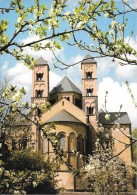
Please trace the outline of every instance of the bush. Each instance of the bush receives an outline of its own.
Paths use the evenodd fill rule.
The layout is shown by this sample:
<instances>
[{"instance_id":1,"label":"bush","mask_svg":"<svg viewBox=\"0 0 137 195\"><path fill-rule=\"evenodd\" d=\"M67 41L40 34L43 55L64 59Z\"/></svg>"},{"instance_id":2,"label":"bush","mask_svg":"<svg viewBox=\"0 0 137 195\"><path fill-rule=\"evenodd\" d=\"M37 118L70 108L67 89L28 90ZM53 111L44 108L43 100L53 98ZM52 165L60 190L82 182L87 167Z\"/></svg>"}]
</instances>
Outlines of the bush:
<instances>
[{"instance_id":1,"label":"bush","mask_svg":"<svg viewBox=\"0 0 137 195\"><path fill-rule=\"evenodd\" d=\"M38 152L34 152L29 149L24 149L26 150L17 151L13 151L12 154L5 164L5 168L8 169L13 169L19 171L23 171L27 169L28 170L37 171L35 170L40 171L42 169L46 168L47 164L48 163L44 162L44 157Z\"/></svg>"},{"instance_id":2,"label":"bush","mask_svg":"<svg viewBox=\"0 0 137 195\"><path fill-rule=\"evenodd\" d=\"M56 172L56 164L53 163L52 166L49 162L44 162L44 157L38 152L33 152L28 149L27 150L19 151L14 151L10 156L6 163L1 162L0 175L0 194L12 194L16 193L21 194L54 194L57 192L56 187L57 181L55 180Z\"/></svg>"}]
</instances>

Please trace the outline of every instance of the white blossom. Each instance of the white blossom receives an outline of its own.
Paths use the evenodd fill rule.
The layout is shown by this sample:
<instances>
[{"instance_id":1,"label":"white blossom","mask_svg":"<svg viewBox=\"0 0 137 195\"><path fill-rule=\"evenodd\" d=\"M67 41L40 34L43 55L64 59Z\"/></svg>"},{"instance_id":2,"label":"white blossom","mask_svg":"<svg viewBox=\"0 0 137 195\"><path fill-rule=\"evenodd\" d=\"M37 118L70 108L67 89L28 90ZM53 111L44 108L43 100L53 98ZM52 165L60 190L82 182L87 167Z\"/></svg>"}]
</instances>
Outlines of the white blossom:
<instances>
[{"instance_id":1,"label":"white blossom","mask_svg":"<svg viewBox=\"0 0 137 195\"><path fill-rule=\"evenodd\" d=\"M106 114L105 116L106 120L110 120L110 114Z\"/></svg>"},{"instance_id":2,"label":"white blossom","mask_svg":"<svg viewBox=\"0 0 137 195\"><path fill-rule=\"evenodd\" d=\"M127 0L123 0L124 3L127 3Z\"/></svg>"},{"instance_id":3,"label":"white blossom","mask_svg":"<svg viewBox=\"0 0 137 195\"><path fill-rule=\"evenodd\" d=\"M81 28L80 29L83 27L84 23L84 22L82 22L82 21L78 23L77 28Z\"/></svg>"},{"instance_id":4,"label":"white blossom","mask_svg":"<svg viewBox=\"0 0 137 195\"><path fill-rule=\"evenodd\" d=\"M132 138L132 135L127 134L127 137Z\"/></svg>"},{"instance_id":5,"label":"white blossom","mask_svg":"<svg viewBox=\"0 0 137 195\"><path fill-rule=\"evenodd\" d=\"M109 13L105 13L105 17L108 18L109 17Z\"/></svg>"},{"instance_id":6,"label":"white blossom","mask_svg":"<svg viewBox=\"0 0 137 195\"><path fill-rule=\"evenodd\" d=\"M100 132L104 132L104 127L99 127L99 129L98 129Z\"/></svg>"},{"instance_id":7,"label":"white blossom","mask_svg":"<svg viewBox=\"0 0 137 195\"><path fill-rule=\"evenodd\" d=\"M108 138L109 138L109 134L106 134L105 137Z\"/></svg>"},{"instance_id":8,"label":"white blossom","mask_svg":"<svg viewBox=\"0 0 137 195\"><path fill-rule=\"evenodd\" d=\"M72 13L68 11L64 13L66 14L64 15L68 16Z\"/></svg>"}]
</instances>

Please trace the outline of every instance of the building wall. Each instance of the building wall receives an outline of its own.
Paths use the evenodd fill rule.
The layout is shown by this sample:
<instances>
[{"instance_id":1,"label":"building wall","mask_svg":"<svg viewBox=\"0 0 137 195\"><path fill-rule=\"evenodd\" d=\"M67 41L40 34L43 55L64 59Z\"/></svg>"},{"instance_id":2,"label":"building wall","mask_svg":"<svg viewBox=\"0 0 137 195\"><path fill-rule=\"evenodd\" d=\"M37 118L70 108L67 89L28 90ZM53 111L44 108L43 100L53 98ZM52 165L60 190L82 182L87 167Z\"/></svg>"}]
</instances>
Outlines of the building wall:
<instances>
[{"instance_id":1,"label":"building wall","mask_svg":"<svg viewBox=\"0 0 137 195\"><path fill-rule=\"evenodd\" d=\"M59 93L51 94L50 97L50 101L52 105L53 103L51 102L55 101L53 102L55 103L63 98L69 98L68 102L69 100L72 104L76 105L76 98L80 100L82 100L82 95L74 92L73 93L69 92L64 92L66 93ZM81 108L82 104L82 101L81 104L79 107Z\"/></svg>"},{"instance_id":2,"label":"building wall","mask_svg":"<svg viewBox=\"0 0 137 195\"><path fill-rule=\"evenodd\" d=\"M104 125L105 130L104 134L104 138L105 138L105 134L109 134L111 140L111 137L113 137L115 141L112 142L114 143L112 143L114 147L114 152L116 155L120 153L122 151L123 151L119 156L122 160L128 164L131 164L132 162L132 155L131 146L127 147L127 149L125 149L125 144L130 144L130 139L125 135L129 135L131 134L130 129L130 125L120 125L120 130L116 129L114 129L113 125Z\"/></svg>"}]
</instances>

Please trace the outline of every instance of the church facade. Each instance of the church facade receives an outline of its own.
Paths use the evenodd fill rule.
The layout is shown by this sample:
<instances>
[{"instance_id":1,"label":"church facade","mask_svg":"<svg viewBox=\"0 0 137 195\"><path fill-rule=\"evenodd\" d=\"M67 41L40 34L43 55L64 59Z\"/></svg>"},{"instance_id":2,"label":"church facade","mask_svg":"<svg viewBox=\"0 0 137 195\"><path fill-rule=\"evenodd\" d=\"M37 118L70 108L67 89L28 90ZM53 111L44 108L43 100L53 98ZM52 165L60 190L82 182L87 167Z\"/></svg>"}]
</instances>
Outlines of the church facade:
<instances>
[{"instance_id":1,"label":"church facade","mask_svg":"<svg viewBox=\"0 0 137 195\"><path fill-rule=\"evenodd\" d=\"M98 111L97 79L97 62L88 54L81 63L82 85L82 91L66 76L49 92L49 66L46 60L41 57L37 60L32 73L32 95L31 100L32 104L39 104L47 102L51 102L51 109L46 112L41 116L41 120L46 124L55 123L56 129L51 129L49 133L58 135L60 143L60 147L66 154L65 160L72 165L75 169L81 169L84 161L86 161L85 157L89 154L93 154L96 149L95 143L97 138L99 123L103 124L104 130L104 137L102 135L102 144L107 148L111 144L111 140L109 137L113 137L115 139L114 146L116 154L124 150L125 146L126 145L122 143L130 144L130 139L126 135L131 135L131 123L127 113L125 112L120 112L119 121L120 127L120 131L116 131L114 124L116 123L117 117L116 119L117 112L110 112L110 120L106 120L105 114L102 110ZM64 164L62 164L59 173L58 177L59 181L59 186L64 188L67 190L84 190L84 181L77 176L69 172L68 167ZM47 138L32 125L32 129L33 133L32 141L34 144L34 150L39 151L44 154L46 159L51 159L55 156L54 151L51 144ZM129 165L132 161L132 150L130 145L119 157ZM74 150L79 153L83 155L83 159L78 155L74 155ZM105 133L109 136L105 137Z\"/></svg>"}]
</instances>

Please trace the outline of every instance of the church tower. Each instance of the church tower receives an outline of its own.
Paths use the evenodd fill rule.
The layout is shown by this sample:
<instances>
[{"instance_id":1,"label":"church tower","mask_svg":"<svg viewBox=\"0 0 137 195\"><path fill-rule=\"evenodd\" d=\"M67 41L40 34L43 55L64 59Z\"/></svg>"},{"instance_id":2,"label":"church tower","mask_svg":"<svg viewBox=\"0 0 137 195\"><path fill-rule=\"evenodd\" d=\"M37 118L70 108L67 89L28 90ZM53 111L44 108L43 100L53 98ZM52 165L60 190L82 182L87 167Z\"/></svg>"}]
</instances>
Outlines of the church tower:
<instances>
[{"instance_id":1,"label":"church tower","mask_svg":"<svg viewBox=\"0 0 137 195\"><path fill-rule=\"evenodd\" d=\"M98 125L97 121L98 105L97 87L97 80L96 69L97 63L94 59L93 57L92 57L88 54L83 60L81 63L82 75L82 108L85 113L87 117L87 123L90 123L95 131L97 131L97 127Z\"/></svg>"},{"instance_id":2,"label":"church tower","mask_svg":"<svg viewBox=\"0 0 137 195\"><path fill-rule=\"evenodd\" d=\"M47 61L45 61L41 56L36 62L36 63L34 66L32 73L32 88L31 103L33 104L37 103L36 104L46 103L49 99L49 67ZM41 151L42 153L42 144L41 131L38 130L34 124L32 124L32 145L33 149L37 151ZM38 113L36 112L34 112L33 121L35 118L35 114L37 117Z\"/></svg>"},{"instance_id":3,"label":"church tower","mask_svg":"<svg viewBox=\"0 0 137 195\"><path fill-rule=\"evenodd\" d=\"M47 102L49 98L49 67L47 61L46 61L41 57L36 61L36 65L35 63L32 73L32 93L31 102L32 104L36 103L39 104Z\"/></svg>"}]
</instances>

